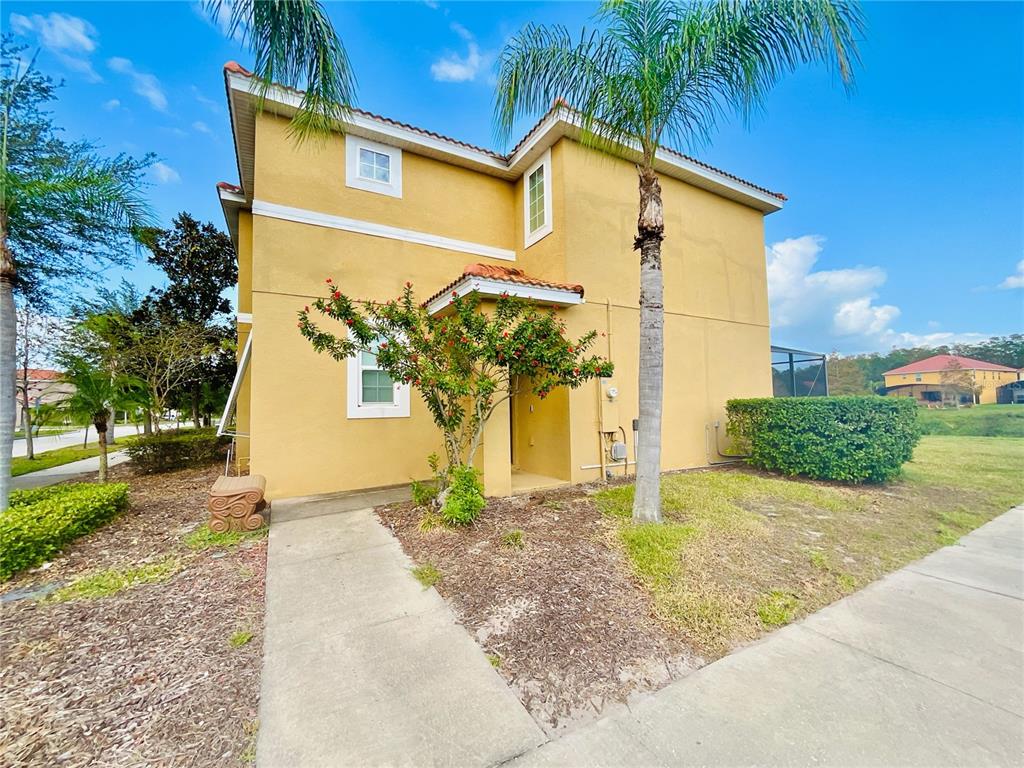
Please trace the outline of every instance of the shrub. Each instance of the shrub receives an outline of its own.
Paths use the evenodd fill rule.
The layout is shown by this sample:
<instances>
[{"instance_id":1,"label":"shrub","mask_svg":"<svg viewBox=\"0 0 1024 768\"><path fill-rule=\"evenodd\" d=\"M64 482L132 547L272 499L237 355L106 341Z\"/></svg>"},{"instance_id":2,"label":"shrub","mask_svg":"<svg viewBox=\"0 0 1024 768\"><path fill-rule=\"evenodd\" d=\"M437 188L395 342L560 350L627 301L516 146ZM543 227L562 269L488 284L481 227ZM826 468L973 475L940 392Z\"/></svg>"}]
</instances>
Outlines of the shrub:
<instances>
[{"instance_id":1,"label":"shrub","mask_svg":"<svg viewBox=\"0 0 1024 768\"><path fill-rule=\"evenodd\" d=\"M899 475L903 463L909 460L919 439L916 404L909 398L863 397L808 397L804 398L764 398L728 401L727 408L729 418L728 433L734 440L737 447L749 453L749 463L760 468L813 478L850 482L885 482Z\"/></svg>"},{"instance_id":2,"label":"shrub","mask_svg":"<svg viewBox=\"0 0 1024 768\"><path fill-rule=\"evenodd\" d=\"M430 507L438 495L436 487L433 483L413 480L411 486L412 499L418 507Z\"/></svg>"},{"instance_id":3,"label":"shrub","mask_svg":"<svg viewBox=\"0 0 1024 768\"><path fill-rule=\"evenodd\" d=\"M19 571L45 562L72 540L97 528L113 519L128 507L128 486L124 484L103 484L80 483L25 491L16 491L11 494L9 510L0 513L0 580L6 580Z\"/></svg>"},{"instance_id":4,"label":"shrub","mask_svg":"<svg viewBox=\"0 0 1024 768\"><path fill-rule=\"evenodd\" d=\"M218 437L213 429L183 431L170 431L139 438L125 448L133 463L142 473L160 473L188 467L205 466L221 457L226 438Z\"/></svg>"},{"instance_id":5,"label":"shrub","mask_svg":"<svg viewBox=\"0 0 1024 768\"><path fill-rule=\"evenodd\" d=\"M483 509L486 503L483 493L483 487L476 470L469 466L459 466L451 469L451 478L444 503L441 510L441 516L448 525L464 525L472 523Z\"/></svg>"}]
</instances>

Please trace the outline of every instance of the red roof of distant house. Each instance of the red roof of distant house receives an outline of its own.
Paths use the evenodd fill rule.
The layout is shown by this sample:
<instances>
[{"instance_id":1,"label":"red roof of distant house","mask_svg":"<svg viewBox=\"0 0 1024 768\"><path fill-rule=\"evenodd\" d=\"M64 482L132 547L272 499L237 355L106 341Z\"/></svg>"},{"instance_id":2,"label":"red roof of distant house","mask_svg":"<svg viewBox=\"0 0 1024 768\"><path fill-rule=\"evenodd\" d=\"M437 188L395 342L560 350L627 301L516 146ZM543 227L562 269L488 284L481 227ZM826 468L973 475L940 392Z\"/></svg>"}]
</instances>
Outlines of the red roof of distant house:
<instances>
[{"instance_id":1,"label":"red roof of distant house","mask_svg":"<svg viewBox=\"0 0 1024 768\"><path fill-rule=\"evenodd\" d=\"M522 270L517 268L477 263L466 265L461 275L429 298L423 304L428 304L451 290L466 277L475 277L572 292L577 293L581 298L584 294L584 289L582 285L549 281L529 276Z\"/></svg>"},{"instance_id":2,"label":"red roof of distant house","mask_svg":"<svg viewBox=\"0 0 1024 768\"><path fill-rule=\"evenodd\" d=\"M1013 372L1017 372L1016 368L1001 365L989 362L961 356L945 354L943 355L936 355L887 371L882 375L904 374L947 371L959 367L966 370L979 370Z\"/></svg>"},{"instance_id":3,"label":"red roof of distant house","mask_svg":"<svg viewBox=\"0 0 1024 768\"><path fill-rule=\"evenodd\" d=\"M61 378L62 375L60 371L48 369L41 369L29 368L27 371L29 381L38 380L55 380ZM16 370L16 376L20 380L25 369L18 367Z\"/></svg>"}]
</instances>

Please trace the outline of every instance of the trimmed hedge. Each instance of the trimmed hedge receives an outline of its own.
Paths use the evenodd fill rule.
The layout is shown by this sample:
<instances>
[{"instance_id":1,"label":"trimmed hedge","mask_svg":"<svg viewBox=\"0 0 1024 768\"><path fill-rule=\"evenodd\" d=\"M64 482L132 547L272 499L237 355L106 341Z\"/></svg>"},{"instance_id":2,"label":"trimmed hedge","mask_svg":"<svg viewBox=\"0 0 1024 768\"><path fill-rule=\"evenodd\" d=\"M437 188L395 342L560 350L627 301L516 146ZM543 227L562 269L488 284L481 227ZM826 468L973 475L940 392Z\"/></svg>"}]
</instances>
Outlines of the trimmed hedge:
<instances>
[{"instance_id":1,"label":"trimmed hedge","mask_svg":"<svg viewBox=\"0 0 1024 768\"><path fill-rule=\"evenodd\" d=\"M144 473L160 473L188 467L205 466L221 457L227 439L217 436L215 431L211 429L170 431L139 438L127 446L125 450L138 470Z\"/></svg>"},{"instance_id":2,"label":"trimmed hedge","mask_svg":"<svg viewBox=\"0 0 1024 768\"><path fill-rule=\"evenodd\" d=\"M80 483L12 492L8 509L0 514L0 581L8 579L17 572L45 562L72 540L105 524L128 508L128 484L106 484Z\"/></svg>"},{"instance_id":3,"label":"trimmed hedge","mask_svg":"<svg viewBox=\"0 0 1024 768\"><path fill-rule=\"evenodd\" d=\"M736 447L750 454L748 462L759 468L818 479L852 482L885 482L899 475L903 463L909 460L920 436L917 420L917 406L912 398L855 397L758 398L728 401L727 406L729 421L727 432L734 439Z\"/></svg>"}]
</instances>

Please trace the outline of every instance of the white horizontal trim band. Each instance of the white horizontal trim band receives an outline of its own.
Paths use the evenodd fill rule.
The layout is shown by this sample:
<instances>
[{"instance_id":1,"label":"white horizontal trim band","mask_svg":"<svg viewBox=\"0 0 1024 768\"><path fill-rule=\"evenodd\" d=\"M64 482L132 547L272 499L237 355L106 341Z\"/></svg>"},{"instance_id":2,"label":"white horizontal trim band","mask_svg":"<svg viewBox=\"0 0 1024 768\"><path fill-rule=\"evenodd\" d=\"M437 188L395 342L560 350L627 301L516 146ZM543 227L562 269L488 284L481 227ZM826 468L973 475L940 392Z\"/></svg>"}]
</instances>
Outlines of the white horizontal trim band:
<instances>
[{"instance_id":1,"label":"white horizontal trim band","mask_svg":"<svg viewBox=\"0 0 1024 768\"><path fill-rule=\"evenodd\" d=\"M241 323L245 323L252 324L252 313L237 312L237 322Z\"/></svg>"},{"instance_id":2,"label":"white horizontal trim band","mask_svg":"<svg viewBox=\"0 0 1024 768\"><path fill-rule=\"evenodd\" d=\"M252 214L273 218L390 239L496 259L510 261L516 261L515 251L472 242L375 223L347 218L258 200L254 200L252 206Z\"/></svg>"}]
</instances>

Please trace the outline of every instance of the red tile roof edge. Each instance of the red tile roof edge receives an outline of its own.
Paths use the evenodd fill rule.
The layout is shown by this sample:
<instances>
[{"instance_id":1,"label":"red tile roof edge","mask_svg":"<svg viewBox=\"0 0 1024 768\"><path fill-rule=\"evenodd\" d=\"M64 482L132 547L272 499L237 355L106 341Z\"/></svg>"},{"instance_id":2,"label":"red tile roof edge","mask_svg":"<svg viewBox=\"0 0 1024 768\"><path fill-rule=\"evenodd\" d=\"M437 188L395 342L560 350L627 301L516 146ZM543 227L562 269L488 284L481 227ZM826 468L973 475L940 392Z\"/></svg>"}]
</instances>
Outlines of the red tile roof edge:
<instances>
[{"instance_id":1,"label":"red tile roof edge","mask_svg":"<svg viewBox=\"0 0 1024 768\"><path fill-rule=\"evenodd\" d=\"M459 283L468 278L477 277L518 284L560 290L577 293L580 297L584 297L584 289L583 285L549 281L531 277L522 270L518 268L478 263L473 263L465 266L461 275L424 301L423 305L427 305L454 289Z\"/></svg>"},{"instance_id":2,"label":"red tile roof edge","mask_svg":"<svg viewBox=\"0 0 1024 768\"><path fill-rule=\"evenodd\" d=\"M957 360L963 370L984 370L1008 372L1018 372L1018 369L989 362L957 355L939 354L884 372L883 375L895 375L913 373L938 372L952 369L952 361Z\"/></svg>"},{"instance_id":3,"label":"red tile roof edge","mask_svg":"<svg viewBox=\"0 0 1024 768\"><path fill-rule=\"evenodd\" d=\"M563 98L554 99L552 106L526 133L507 155L406 123L364 110L353 107L351 112L449 143L486 154L500 160L507 162L539 127L559 108L573 109ZM663 147L665 151L708 170L743 184L762 193L782 201L789 200L783 193L775 192L728 172L708 164L674 149ZM233 60L224 64L224 72L230 72L251 78L254 74ZM302 91L288 86L277 85L285 90L301 95Z\"/></svg>"},{"instance_id":4,"label":"red tile roof edge","mask_svg":"<svg viewBox=\"0 0 1024 768\"><path fill-rule=\"evenodd\" d=\"M240 186L224 181L220 181L222 182L217 182L216 187L219 189L235 193L242 194L242 189Z\"/></svg>"}]
</instances>

